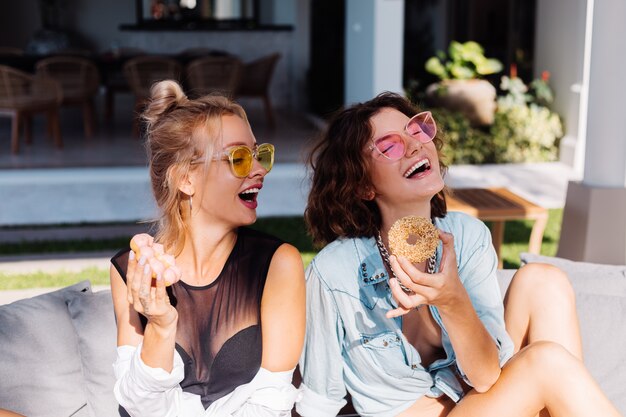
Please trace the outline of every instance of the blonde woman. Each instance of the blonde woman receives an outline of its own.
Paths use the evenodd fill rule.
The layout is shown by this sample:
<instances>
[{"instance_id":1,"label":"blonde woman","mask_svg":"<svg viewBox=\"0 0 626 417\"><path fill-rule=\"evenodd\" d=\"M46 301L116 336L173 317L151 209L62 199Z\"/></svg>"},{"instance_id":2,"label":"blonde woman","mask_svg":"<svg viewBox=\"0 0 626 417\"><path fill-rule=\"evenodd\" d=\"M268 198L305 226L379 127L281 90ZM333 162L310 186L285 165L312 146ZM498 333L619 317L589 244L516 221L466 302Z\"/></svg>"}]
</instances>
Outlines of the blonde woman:
<instances>
[{"instance_id":1,"label":"blonde woman","mask_svg":"<svg viewBox=\"0 0 626 417\"><path fill-rule=\"evenodd\" d=\"M114 391L121 406L132 416L289 416L298 391L291 385L292 374L301 351L305 327L303 266L299 252L291 245L246 227L256 220L257 195L262 190L264 178L272 168L274 153L273 145L257 144L242 107L222 96L207 96L190 101L176 82L167 80L153 85L150 101L142 115L147 127L146 135L152 191L162 214L155 237L142 236L144 246L139 253L126 248L112 258L111 285L118 330L118 357L114 367L117 380ZM159 252L169 255L177 274L165 275Z\"/></svg>"}]
</instances>

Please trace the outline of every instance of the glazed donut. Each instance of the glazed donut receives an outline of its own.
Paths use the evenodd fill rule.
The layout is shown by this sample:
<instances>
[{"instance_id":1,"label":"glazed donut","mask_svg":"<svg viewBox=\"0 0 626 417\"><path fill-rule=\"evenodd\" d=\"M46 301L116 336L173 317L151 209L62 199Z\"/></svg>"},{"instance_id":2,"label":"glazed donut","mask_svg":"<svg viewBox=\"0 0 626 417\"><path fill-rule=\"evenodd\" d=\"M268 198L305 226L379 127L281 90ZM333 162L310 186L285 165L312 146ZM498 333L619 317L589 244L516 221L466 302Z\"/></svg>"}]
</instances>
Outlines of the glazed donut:
<instances>
[{"instance_id":1,"label":"glazed donut","mask_svg":"<svg viewBox=\"0 0 626 417\"><path fill-rule=\"evenodd\" d=\"M408 216L399 219L393 224L388 233L389 246L392 254L398 256L402 256L414 263L419 263L424 261L431 257L435 252L438 245L439 239L438 231L429 219L417 216ZM408 242L410 237L416 237L414 245Z\"/></svg>"},{"instance_id":2,"label":"glazed donut","mask_svg":"<svg viewBox=\"0 0 626 417\"><path fill-rule=\"evenodd\" d=\"M164 277L166 287L180 280L182 274L180 270L175 264L175 257L164 252L163 244L154 243L154 239L148 234L143 233L133 236L130 242L130 249L135 252L136 259L140 259L142 255L146 257L147 261L151 268L153 278L156 278L159 273Z\"/></svg>"}]
</instances>

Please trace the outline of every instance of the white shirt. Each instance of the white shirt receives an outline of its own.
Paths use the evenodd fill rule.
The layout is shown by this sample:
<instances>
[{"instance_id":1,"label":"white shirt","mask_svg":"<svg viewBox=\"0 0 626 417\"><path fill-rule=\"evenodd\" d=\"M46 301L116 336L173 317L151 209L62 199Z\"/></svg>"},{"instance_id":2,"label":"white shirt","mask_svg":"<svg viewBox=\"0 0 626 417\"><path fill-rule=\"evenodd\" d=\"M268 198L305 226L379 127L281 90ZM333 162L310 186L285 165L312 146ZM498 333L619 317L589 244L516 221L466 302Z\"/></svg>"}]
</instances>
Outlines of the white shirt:
<instances>
[{"instance_id":1,"label":"white shirt","mask_svg":"<svg viewBox=\"0 0 626 417\"><path fill-rule=\"evenodd\" d=\"M171 373L159 368L151 368L141 360L141 344L137 347L125 345L117 348L118 356L113 366L116 378L114 393L119 404L133 417L289 417L294 404L300 397L300 392L291 383L293 370L275 373L261 367L256 375L249 383L239 386L232 392L214 402L205 410L198 395L182 391L180 384L184 376L184 364L178 352L174 351L174 365Z\"/></svg>"}]
</instances>

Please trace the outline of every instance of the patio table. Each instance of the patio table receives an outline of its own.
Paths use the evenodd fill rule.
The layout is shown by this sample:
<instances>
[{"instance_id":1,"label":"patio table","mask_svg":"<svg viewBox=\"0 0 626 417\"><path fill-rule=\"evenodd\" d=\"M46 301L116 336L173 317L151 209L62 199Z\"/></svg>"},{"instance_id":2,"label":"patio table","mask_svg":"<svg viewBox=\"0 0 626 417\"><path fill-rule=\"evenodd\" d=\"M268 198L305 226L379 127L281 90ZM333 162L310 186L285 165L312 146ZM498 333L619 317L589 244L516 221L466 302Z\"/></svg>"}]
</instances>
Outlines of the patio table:
<instances>
[{"instance_id":1,"label":"patio table","mask_svg":"<svg viewBox=\"0 0 626 417\"><path fill-rule=\"evenodd\" d=\"M528 252L538 254L540 250L544 232L548 218L548 213L547 209L531 202L505 188L460 188L453 190L447 197L447 206L449 211L458 211L466 213L482 220L492 222L491 232L493 245L498 256L499 269L503 267L503 263L500 251L503 240L505 220L534 220L529 242Z\"/></svg>"}]
</instances>

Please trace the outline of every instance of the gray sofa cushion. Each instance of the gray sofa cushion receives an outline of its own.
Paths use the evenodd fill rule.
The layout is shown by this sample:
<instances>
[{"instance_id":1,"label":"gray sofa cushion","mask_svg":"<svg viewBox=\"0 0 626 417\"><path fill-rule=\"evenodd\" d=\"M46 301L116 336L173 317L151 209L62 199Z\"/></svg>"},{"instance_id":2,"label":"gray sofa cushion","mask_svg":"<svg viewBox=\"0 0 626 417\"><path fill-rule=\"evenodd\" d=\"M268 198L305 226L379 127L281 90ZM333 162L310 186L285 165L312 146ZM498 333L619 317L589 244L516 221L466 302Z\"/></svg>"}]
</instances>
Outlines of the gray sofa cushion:
<instances>
[{"instance_id":1,"label":"gray sofa cushion","mask_svg":"<svg viewBox=\"0 0 626 417\"><path fill-rule=\"evenodd\" d=\"M555 265L567 273L575 291L583 345L584 362L591 373L607 395L622 413L626 415L626 266L605 265L582 262L576 262L564 259L523 253L520 257L523 263L541 262Z\"/></svg>"},{"instance_id":2,"label":"gray sofa cushion","mask_svg":"<svg viewBox=\"0 0 626 417\"><path fill-rule=\"evenodd\" d=\"M118 405L113 394L113 388L115 381L112 365L116 358L116 327L112 301L111 292L107 290L93 293L85 293L71 299L68 305L69 312L78 337L78 345L84 378L87 400L96 417L105 417L118 416Z\"/></svg>"},{"instance_id":3,"label":"gray sofa cushion","mask_svg":"<svg viewBox=\"0 0 626 417\"><path fill-rule=\"evenodd\" d=\"M522 253L520 257L522 264L537 262L550 264L558 267L567 273L577 294L592 294L616 296L626 296L626 266L620 265L609 265L584 262L578 262L556 257L551 257L527 253Z\"/></svg>"},{"instance_id":4,"label":"gray sofa cushion","mask_svg":"<svg viewBox=\"0 0 626 417\"><path fill-rule=\"evenodd\" d=\"M66 304L75 297L91 291L89 281L84 281L76 285L28 299L18 301L0 307L0 403L2 407L31 417L56 416L62 417L69 416L89 415L86 408L87 397L84 388L77 337Z\"/></svg>"}]
</instances>

